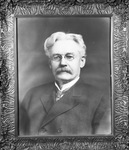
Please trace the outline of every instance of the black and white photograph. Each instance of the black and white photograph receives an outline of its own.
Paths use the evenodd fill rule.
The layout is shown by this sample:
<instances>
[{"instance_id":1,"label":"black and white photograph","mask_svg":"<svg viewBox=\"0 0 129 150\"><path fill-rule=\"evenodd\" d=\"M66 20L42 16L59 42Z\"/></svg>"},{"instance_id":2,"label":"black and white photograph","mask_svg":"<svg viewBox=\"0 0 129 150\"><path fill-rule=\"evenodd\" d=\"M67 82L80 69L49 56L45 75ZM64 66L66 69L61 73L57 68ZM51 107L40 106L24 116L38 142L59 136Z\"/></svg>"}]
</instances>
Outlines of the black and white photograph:
<instances>
[{"instance_id":1,"label":"black and white photograph","mask_svg":"<svg viewBox=\"0 0 129 150\"><path fill-rule=\"evenodd\" d=\"M111 116L112 106L112 68L111 63L112 59L111 48L111 19L109 16L101 17L90 16L84 17L80 16L68 17L21 17L17 18L17 31L16 29L17 37L17 47L16 51L17 55L17 83L19 107L18 111L19 117L18 115L19 135L22 136L84 136L95 135L112 135L112 120Z\"/></svg>"},{"instance_id":2,"label":"black and white photograph","mask_svg":"<svg viewBox=\"0 0 129 150\"><path fill-rule=\"evenodd\" d=\"M0 149L3 150L128 150L129 128L128 124L129 120L129 53L128 51L129 47L129 1L125 0L70 0L33 0L29 1L25 0L15 0L7 1L1 0L0 16L1 20L0 26L1 30L0 37L0 44L1 48L0 57L1 76L0 79L1 83L0 94Z\"/></svg>"}]
</instances>

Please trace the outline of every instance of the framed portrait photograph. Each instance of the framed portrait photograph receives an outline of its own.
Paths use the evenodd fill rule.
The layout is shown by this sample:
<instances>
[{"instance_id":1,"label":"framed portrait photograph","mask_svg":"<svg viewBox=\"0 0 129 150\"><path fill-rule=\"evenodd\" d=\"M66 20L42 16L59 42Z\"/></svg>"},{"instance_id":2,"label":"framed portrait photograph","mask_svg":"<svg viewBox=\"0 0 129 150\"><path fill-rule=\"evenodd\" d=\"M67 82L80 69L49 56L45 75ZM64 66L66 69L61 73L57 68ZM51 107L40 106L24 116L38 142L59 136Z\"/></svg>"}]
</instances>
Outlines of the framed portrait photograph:
<instances>
[{"instance_id":1,"label":"framed portrait photograph","mask_svg":"<svg viewBox=\"0 0 129 150\"><path fill-rule=\"evenodd\" d=\"M16 51L17 55L17 83L18 87L17 87L19 95L17 99L19 99L19 119L20 135L59 135L63 136L76 135L76 136L80 135L105 134L112 134L111 127L112 94L112 81L111 50L111 16L88 16L84 18L84 16L48 17L35 17L16 17L17 32L17 47ZM73 61L65 58L63 64L60 59L57 67L52 65L58 64L45 55L44 46L44 42L46 38L52 34L56 37L59 36L61 43L57 46L56 50L48 50L49 52L53 51L52 55L56 54L62 54L71 56L75 55ZM86 43L86 53L85 64L83 68L80 67L79 62L74 61L79 58L76 56L76 49L71 42L73 42L72 36L76 36L81 35ZM60 86L73 82L74 80L78 82L67 88L62 97L56 100L57 88L54 84L56 83ZM63 50L59 52L60 44ZM56 73L54 73L53 69L57 69ZM79 103L75 104L76 99ZM63 84L59 83L63 80ZM74 95L73 90L76 91ZM68 47L64 44L68 44ZM68 69L71 72L67 72ZM39 93L40 89L42 93ZM26 121L23 122L24 118Z\"/></svg>"},{"instance_id":2,"label":"framed portrait photograph","mask_svg":"<svg viewBox=\"0 0 129 150\"><path fill-rule=\"evenodd\" d=\"M94 149L99 150L108 149L112 150L119 149L123 150L128 149L128 92L129 88L128 67L129 63L128 54L128 24L126 10L129 2L104 1L104 3L100 1L86 2L78 0L69 2L67 1L33 1L29 3L27 1L7 2L8 5L3 2L2 12L1 31L2 76L1 109L1 138L0 143L3 149L15 149L19 150L32 149L38 150L63 149L67 150L72 149L85 149L90 150Z\"/></svg>"}]
</instances>

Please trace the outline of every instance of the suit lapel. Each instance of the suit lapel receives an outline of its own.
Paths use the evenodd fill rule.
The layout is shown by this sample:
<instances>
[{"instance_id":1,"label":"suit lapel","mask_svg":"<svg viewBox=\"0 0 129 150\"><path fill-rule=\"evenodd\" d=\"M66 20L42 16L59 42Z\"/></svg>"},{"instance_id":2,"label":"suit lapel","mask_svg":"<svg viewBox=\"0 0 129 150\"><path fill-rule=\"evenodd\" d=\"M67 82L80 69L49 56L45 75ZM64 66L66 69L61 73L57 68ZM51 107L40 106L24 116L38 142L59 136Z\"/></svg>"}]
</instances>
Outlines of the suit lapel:
<instances>
[{"instance_id":1,"label":"suit lapel","mask_svg":"<svg viewBox=\"0 0 129 150\"><path fill-rule=\"evenodd\" d=\"M45 110L47 114L51 108L54 104L55 98L55 87L53 83L50 87L49 91L46 91L48 92L44 94L43 92L43 96L41 98L41 102L43 106L43 107Z\"/></svg>"},{"instance_id":2,"label":"suit lapel","mask_svg":"<svg viewBox=\"0 0 129 150\"><path fill-rule=\"evenodd\" d=\"M46 96L47 101L46 99L45 102L46 100L45 106L48 113L47 114L43 119L41 126L41 128L48 124L49 122L53 120L60 115L68 111L69 111L78 105L79 105L80 101L79 102L81 95L81 90L79 90L78 85L78 84L74 86L70 89L70 90L65 93L65 94L59 101L55 102L54 103L55 92L50 96Z\"/></svg>"}]
</instances>

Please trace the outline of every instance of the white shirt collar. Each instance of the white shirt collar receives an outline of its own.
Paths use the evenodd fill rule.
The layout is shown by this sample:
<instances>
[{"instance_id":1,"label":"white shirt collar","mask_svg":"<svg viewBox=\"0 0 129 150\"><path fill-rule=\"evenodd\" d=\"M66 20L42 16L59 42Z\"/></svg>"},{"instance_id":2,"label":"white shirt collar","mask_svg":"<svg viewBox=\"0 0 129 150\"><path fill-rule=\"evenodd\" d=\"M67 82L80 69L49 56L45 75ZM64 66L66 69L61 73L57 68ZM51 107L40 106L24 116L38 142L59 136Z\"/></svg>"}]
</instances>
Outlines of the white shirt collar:
<instances>
[{"instance_id":1,"label":"white shirt collar","mask_svg":"<svg viewBox=\"0 0 129 150\"><path fill-rule=\"evenodd\" d=\"M81 77L76 77L75 79L63 85L61 89L60 88L56 82L55 81L55 85L60 92L66 91L72 87L79 79Z\"/></svg>"}]
</instances>

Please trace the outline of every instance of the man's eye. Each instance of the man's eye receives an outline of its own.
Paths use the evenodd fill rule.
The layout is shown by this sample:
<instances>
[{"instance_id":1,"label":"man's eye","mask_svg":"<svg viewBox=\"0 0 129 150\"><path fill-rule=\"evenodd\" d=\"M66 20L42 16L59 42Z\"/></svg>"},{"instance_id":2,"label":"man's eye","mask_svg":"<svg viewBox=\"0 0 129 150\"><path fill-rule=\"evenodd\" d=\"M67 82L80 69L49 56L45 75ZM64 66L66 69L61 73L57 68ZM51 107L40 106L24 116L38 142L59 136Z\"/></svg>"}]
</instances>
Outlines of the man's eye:
<instances>
[{"instance_id":1,"label":"man's eye","mask_svg":"<svg viewBox=\"0 0 129 150\"><path fill-rule=\"evenodd\" d=\"M73 60L74 58L74 56L72 55L66 55L66 58L69 60Z\"/></svg>"},{"instance_id":2,"label":"man's eye","mask_svg":"<svg viewBox=\"0 0 129 150\"><path fill-rule=\"evenodd\" d=\"M61 59L61 56L60 55L56 55L52 57L52 59L57 61Z\"/></svg>"}]
</instances>

